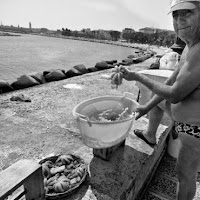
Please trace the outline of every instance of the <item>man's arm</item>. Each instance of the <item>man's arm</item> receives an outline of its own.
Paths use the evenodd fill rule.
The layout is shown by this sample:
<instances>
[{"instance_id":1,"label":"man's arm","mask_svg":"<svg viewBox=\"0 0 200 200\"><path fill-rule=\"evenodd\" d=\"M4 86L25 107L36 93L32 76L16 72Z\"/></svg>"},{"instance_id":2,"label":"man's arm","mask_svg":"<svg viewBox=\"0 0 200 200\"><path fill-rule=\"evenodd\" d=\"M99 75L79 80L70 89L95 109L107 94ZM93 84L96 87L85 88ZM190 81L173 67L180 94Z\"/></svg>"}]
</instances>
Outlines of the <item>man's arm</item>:
<instances>
[{"instance_id":1,"label":"man's arm","mask_svg":"<svg viewBox=\"0 0 200 200\"><path fill-rule=\"evenodd\" d=\"M133 80L138 81L145 85L148 88L154 93L166 100L172 103L177 103L181 101L185 98L195 89L200 85L200 58L199 54L200 50L200 43L199 45L192 49L189 53L189 57L185 61L181 67L175 81L172 85L167 85L153 80L144 75L137 72L133 72L133 71L126 74L127 80Z\"/></svg>"},{"instance_id":2,"label":"man's arm","mask_svg":"<svg viewBox=\"0 0 200 200\"><path fill-rule=\"evenodd\" d=\"M151 110L151 109L162 101L164 100L164 98L155 94L153 97L154 98L149 99L151 100L147 102L145 106L146 106L147 110ZM169 86L173 85L173 84L175 81L180 69L181 65L181 63L178 63L176 67L175 65L175 69L171 76L164 82L165 85L169 85Z\"/></svg>"},{"instance_id":3,"label":"man's arm","mask_svg":"<svg viewBox=\"0 0 200 200\"><path fill-rule=\"evenodd\" d=\"M187 85L186 75L182 80L182 82L178 82L177 86L179 87L172 87L172 86L175 82L178 74L182 67L182 66L187 65L183 68L189 68L193 67L190 65L198 66L200 62L199 51L200 53L200 46L199 44L195 50L196 54L197 55L190 56L190 60L195 60L195 62L191 63L186 62L187 55L189 50L187 46L184 49L181 56L179 63L175 66L175 70L171 77L164 83L161 83L153 80L142 74L140 74L136 72L130 72L125 75L124 73L124 77L125 79L130 81L133 80L139 81L152 91L152 92L157 95L150 100L149 105L151 108L158 104L159 103L164 99L172 103L174 102L175 100L177 104L177 99L180 101L179 94L182 89L185 91L180 95L183 99L183 95L187 96L189 92L190 92L194 89L195 85L193 84L188 90L184 90L184 89ZM195 73L194 71L193 76L195 76L196 72ZM193 80L193 77L191 77L191 80ZM197 74L199 74L198 71Z\"/></svg>"},{"instance_id":4,"label":"man's arm","mask_svg":"<svg viewBox=\"0 0 200 200\"><path fill-rule=\"evenodd\" d=\"M164 82L164 84L172 86L175 81L178 74L182 65L183 65L186 60L186 58L188 51L188 47L186 46L183 51L179 62L176 64L175 69L171 76ZM151 109L165 99L155 94L151 99L146 105L149 110L151 110Z\"/></svg>"}]
</instances>

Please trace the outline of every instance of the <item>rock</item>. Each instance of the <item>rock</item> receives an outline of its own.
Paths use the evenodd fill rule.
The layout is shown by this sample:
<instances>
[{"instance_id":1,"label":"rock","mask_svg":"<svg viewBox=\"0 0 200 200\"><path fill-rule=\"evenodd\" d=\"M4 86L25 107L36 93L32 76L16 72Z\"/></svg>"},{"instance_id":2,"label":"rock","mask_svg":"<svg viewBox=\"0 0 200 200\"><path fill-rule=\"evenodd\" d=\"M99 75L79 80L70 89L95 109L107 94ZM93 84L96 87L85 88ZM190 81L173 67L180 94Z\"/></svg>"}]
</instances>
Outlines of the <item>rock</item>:
<instances>
[{"instance_id":1,"label":"rock","mask_svg":"<svg viewBox=\"0 0 200 200\"><path fill-rule=\"evenodd\" d=\"M160 66L159 63L152 63L149 68L150 69L159 69Z\"/></svg>"},{"instance_id":2,"label":"rock","mask_svg":"<svg viewBox=\"0 0 200 200\"><path fill-rule=\"evenodd\" d=\"M66 77L66 78L70 78L76 76L82 75L82 73L76 69L74 68L72 68L65 73Z\"/></svg>"},{"instance_id":3,"label":"rock","mask_svg":"<svg viewBox=\"0 0 200 200\"><path fill-rule=\"evenodd\" d=\"M100 71L95 67L91 67L87 69L89 70L87 71L91 72L93 72Z\"/></svg>"},{"instance_id":4,"label":"rock","mask_svg":"<svg viewBox=\"0 0 200 200\"><path fill-rule=\"evenodd\" d=\"M116 65L118 66L123 65L124 66L129 65L125 62L120 62Z\"/></svg>"},{"instance_id":5,"label":"rock","mask_svg":"<svg viewBox=\"0 0 200 200\"><path fill-rule=\"evenodd\" d=\"M64 79L65 79L67 78L65 74L65 71L60 69L54 69L56 70L44 71L43 74L44 76L46 81L48 82L57 81Z\"/></svg>"},{"instance_id":6,"label":"rock","mask_svg":"<svg viewBox=\"0 0 200 200\"><path fill-rule=\"evenodd\" d=\"M36 73L38 72L34 72L29 74L27 75L29 75L35 79L41 84L46 83L46 80L43 74L44 73L38 73L40 72Z\"/></svg>"},{"instance_id":7,"label":"rock","mask_svg":"<svg viewBox=\"0 0 200 200\"><path fill-rule=\"evenodd\" d=\"M31 99L27 97L22 94L20 94L16 96L13 96L9 99L12 101L18 101L27 102L31 102Z\"/></svg>"},{"instance_id":8,"label":"rock","mask_svg":"<svg viewBox=\"0 0 200 200\"><path fill-rule=\"evenodd\" d=\"M14 90L12 86L7 82L3 80L0 80L0 94L3 93L9 92Z\"/></svg>"},{"instance_id":9,"label":"rock","mask_svg":"<svg viewBox=\"0 0 200 200\"><path fill-rule=\"evenodd\" d=\"M151 54L145 54L138 57L134 58L133 59L133 63L139 63L144 61L151 57Z\"/></svg>"},{"instance_id":10,"label":"rock","mask_svg":"<svg viewBox=\"0 0 200 200\"><path fill-rule=\"evenodd\" d=\"M108 64L112 65L118 62L116 61L118 60L112 60L108 61L103 61L106 62Z\"/></svg>"},{"instance_id":11,"label":"rock","mask_svg":"<svg viewBox=\"0 0 200 200\"><path fill-rule=\"evenodd\" d=\"M82 64L78 64L80 65L76 65L72 68L78 69L77 70L83 74L88 73L89 72L87 68L86 70L86 67Z\"/></svg>"},{"instance_id":12,"label":"rock","mask_svg":"<svg viewBox=\"0 0 200 200\"><path fill-rule=\"evenodd\" d=\"M129 57L126 57L130 59L138 57L138 54L136 53L133 54L128 56Z\"/></svg>"},{"instance_id":13,"label":"rock","mask_svg":"<svg viewBox=\"0 0 200 200\"><path fill-rule=\"evenodd\" d=\"M111 65L110 65L103 61L104 62L100 62L96 63L95 67L99 70L103 70L112 68L115 66Z\"/></svg>"},{"instance_id":14,"label":"rock","mask_svg":"<svg viewBox=\"0 0 200 200\"><path fill-rule=\"evenodd\" d=\"M11 85L15 90L22 89L30 87L37 85L41 84L40 83L32 77L28 75L24 75L20 76L18 79L17 77L17 81L13 82Z\"/></svg>"},{"instance_id":15,"label":"rock","mask_svg":"<svg viewBox=\"0 0 200 200\"><path fill-rule=\"evenodd\" d=\"M160 58L156 58L158 59L153 63L150 65L149 69L159 69L160 67Z\"/></svg>"},{"instance_id":16,"label":"rock","mask_svg":"<svg viewBox=\"0 0 200 200\"><path fill-rule=\"evenodd\" d=\"M133 60L129 58L125 59L124 59L121 61L127 65L129 65L133 64Z\"/></svg>"}]
</instances>

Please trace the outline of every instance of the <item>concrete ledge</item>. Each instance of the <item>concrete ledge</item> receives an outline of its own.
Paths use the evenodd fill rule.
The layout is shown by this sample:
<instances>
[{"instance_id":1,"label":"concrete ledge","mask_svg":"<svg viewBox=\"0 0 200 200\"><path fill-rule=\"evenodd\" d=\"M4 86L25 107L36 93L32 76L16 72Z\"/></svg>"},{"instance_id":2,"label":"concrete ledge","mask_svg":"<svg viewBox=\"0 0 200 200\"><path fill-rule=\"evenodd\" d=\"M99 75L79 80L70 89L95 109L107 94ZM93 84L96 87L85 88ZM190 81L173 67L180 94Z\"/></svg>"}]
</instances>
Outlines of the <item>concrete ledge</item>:
<instances>
[{"instance_id":1,"label":"concrete ledge","mask_svg":"<svg viewBox=\"0 0 200 200\"><path fill-rule=\"evenodd\" d=\"M173 71L171 70L162 70L158 69L152 70L152 69L150 70L141 70L140 73L145 75L149 78L158 82L164 83L164 81L165 81L172 75ZM144 104L145 104L151 99L152 93L146 86L139 82L136 82L136 86L139 87L139 88L141 92L141 98L139 103L143 105Z\"/></svg>"},{"instance_id":2,"label":"concrete ledge","mask_svg":"<svg viewBox=\"0 0 200 200\"><path fill-rule=\"evenodd\" d=\"M157 132L157 144L154 149L149 146L144 142L136 137L133 132L134 128L147 129L148 120L146 118L142 118L139 120L134 122L132 129L127 139L124 147L119 147L113 155L109 161L105 161L99 158L93 156L92 150L85 146L82 147L74 152L79 155L85 159L89 164L89 175L88 180L81 192L81 193L71 196L70 200L81 199L85 200L88 199L130 200L141 199L142 195L144 191L155 171L165 150L166 144L166 138L168 134L168 129L165 125L160 125Z\"/></svg>"}]
</instances>

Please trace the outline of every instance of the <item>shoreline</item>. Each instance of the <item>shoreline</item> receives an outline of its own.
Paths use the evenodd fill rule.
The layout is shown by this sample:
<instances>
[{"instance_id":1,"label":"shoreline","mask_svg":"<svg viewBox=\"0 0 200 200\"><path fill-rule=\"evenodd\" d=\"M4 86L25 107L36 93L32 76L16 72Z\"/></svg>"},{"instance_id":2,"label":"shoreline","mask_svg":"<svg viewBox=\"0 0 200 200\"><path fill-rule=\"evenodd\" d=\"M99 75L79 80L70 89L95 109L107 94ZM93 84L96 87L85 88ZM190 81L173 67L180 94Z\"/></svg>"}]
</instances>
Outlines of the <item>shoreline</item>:
<instances>
[{"instance_id":1,"label":"shoreline","mask_svg":"<svg viewBox=\"0 0 200 200\"><path fill-rule=\"evenodd\" d=\"M2 80L0 80L0 94L7 93L18 90L24 89L35 86L51 82L59 81L64 79L68 79L85 74L91 73L99 71L102 71L114 68L116 66L124 65L125 66L130 66L134 64L142 63L146 60L150 59L155 54L151 53L146 52L148 53L142 53L134 54L132 58L128 58L124 59L120 62L116 60L110 60L98 62L96 62L95 66L88 68L87 68L82 64L76 65L71 68L67 71L63 69L56 69L46 70L41 72L37 72L25 74L20 76L14 81L9 83L9 82Z\"/></svg>"},{"instance_id":2,"label":"shoreline","mask_svg":"<svg viewBox=\"0 0 200 200\"><path fill-rule=\"evenodd\" d=\"M98 71L113 68L117 65L129 66L134 64L141 63L150 58L158 54L164 54L164 50L160 47L153 46L142 44L136 44L121 42L108 41L100 40L93 40L85 38L78 38L62 36L59 35L58 39L59 38L84 41L102 43L111 45L115 45L122 46L130 48L138 49L133 55L129 55L125 58L120 61L116 60L106 60L108 61L103 60L100 62L97 61L94 67L86 68L84 64L79 64L74 66L70 69L66 71L67 70L61 69L56 69L46 70L42 72L28 73L16 78L16 80L9 83L8 81L0 80L0 94L10 92L16 90L23 89L34 86L54 81L57 81L70 78L84 74ZM41 36L46 36L45 34Z\"/></svg>"},{"instance_id":3,"label":"shoreline","mask_svg":"<svg viewBox=\"0 0 200 200\"><path fill-rule=\"evenodd\" d=\"M33 34L30 33L30 35L34 35L49 37L52 37L65 39L78 40L91 42L102 43L112 45L121 46L126 47L133 48L141 50L150 50L156 53L157 54L164 54L164 52L168 49L169 49L168 47L158 46L146 44L132 43L118 41L102 40L92 39L88 38L76 37L70 36L66 36L55 34L57 35L43 34L37 34L33 33ZM0 36L7 33L11 35L14 36L21 36L19 35L13 35L9 33L13 33L11 32L6 32L0 31ZM24 33L20 33L18 34L22 34ZM4 35L6 36L8 35Z\"/></svg>"},{"instance_id":4,"label":"shoreline","mask_svg":"<svg viewBox=\"0 0 200 200\"><path fill-rule=\"evenodd\" d=\"M158 46L146 44L132 43L118 41L102 40L93 39L78 37L69 36L57 35L38 34L34 34L32 35L36 35L48 37L52 37L66 39L76 40L92 42L108 44L109 45L113 45L126 47L133 48L143 51L152 51L156 53L157 54L164 54L164 52L168 49L169 49L168 47Z\"/></svg>"}]
</instances>

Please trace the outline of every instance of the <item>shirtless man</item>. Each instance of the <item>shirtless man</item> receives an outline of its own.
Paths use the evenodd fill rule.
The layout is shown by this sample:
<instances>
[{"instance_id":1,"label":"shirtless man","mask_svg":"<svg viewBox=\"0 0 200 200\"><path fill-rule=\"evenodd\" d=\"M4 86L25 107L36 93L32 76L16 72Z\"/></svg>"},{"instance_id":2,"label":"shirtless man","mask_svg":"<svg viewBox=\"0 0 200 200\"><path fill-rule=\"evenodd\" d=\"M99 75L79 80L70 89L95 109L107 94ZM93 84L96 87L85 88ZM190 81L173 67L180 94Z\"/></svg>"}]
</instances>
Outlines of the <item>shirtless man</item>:
<instances>
[{"instance_id":1,"label":"shirtless man","mask_svg":"<svg viewBox=\"0 0 200 200\"><path fill-rule=\"evenodd\" d=\"M177 200L192 200L195 195L196 189L196 178L200 163L200 0L193 1L187 0L173 0L170 12L172 14L174 29L178 37L179 37L187 44L182 54L180 61L177 65L175 70L170 78L163 84L157 82L139 73L131 71L124 67L120 67L123 74L123 78L129 81L139 81L151 90L155 94L151 100L145 105L140 105L137 109L136 119L138 119L149 111L149 123L147 131L135 130L135 134L147 143L152 146L156 144L156 132L161 120L164 111L167 112L173 121L175 130L180 140L181 145L178 157L177 159L176 170L179 182L177 192ZM111 80L118 84L118 79L114 80ZM112 77L115 79L116 75Z\"/></svg>"}]
</instances>

